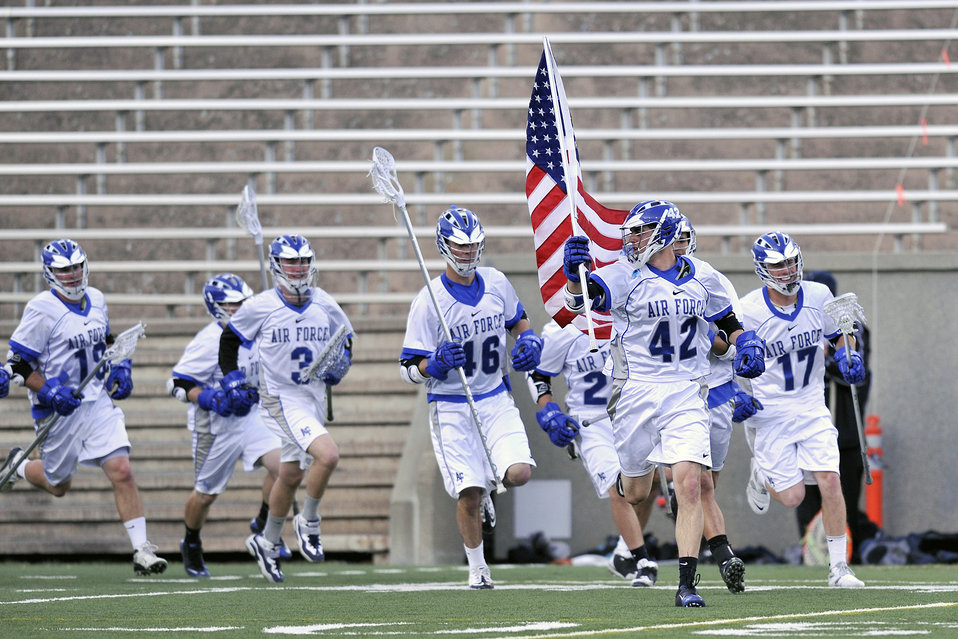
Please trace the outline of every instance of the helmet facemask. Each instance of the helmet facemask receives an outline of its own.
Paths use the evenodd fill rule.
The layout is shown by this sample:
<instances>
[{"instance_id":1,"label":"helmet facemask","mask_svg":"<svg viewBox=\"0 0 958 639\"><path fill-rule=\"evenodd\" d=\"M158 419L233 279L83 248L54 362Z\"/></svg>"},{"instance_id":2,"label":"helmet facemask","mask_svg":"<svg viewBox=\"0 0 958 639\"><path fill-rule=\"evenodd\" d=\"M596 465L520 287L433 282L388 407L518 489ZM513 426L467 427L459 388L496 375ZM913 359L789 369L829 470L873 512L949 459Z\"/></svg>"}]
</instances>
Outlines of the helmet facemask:
<instances>
[{"instance_id":1,"label":"helmet facemask","mask_svg":"<svg viewBox=\"0 0 958 639\"><path fill-rule=\"evenodd\" d=\"M644 266L656 253L673 244L677 235L681 214L677 207L672 203L663 201L648 201L637 205L630 212L620 229L622 234L623 252L627 259L637 268Z\"/></svg>"},{"instance_id":2,"label":"helmet facemask","mask_svg":"<svg viewBox=\"0 0 958 639\"><path fill-rule=\"evenodd\" d=\"M218 321L226 324L246 299L253 295L253 291L241 277L228 273L221 273L210 280L204 285L203 295L207 309L211 316Z\"/></svg>"},{"instance_id":3,"label":"helmet facemask","mask_svg":"<svg viewBox=\"0 0 958 639\"><path fill-rule=\"evenodd\" d=\"M88 281L88 262L86 254L76 242L66 239L60 239L45 246L41 253L44 277L50 286L68 300L75 302L83 299Z\"/></svg>"},{"instance_id":4,"label":"helmet facemask","mask_svg":"<svg viewBox=\"0 0 958 639\"><path fill-rule=\"evenodd\" d=\"M297 235L285 235L276 238L270 245L270 266L275 283L290 294L302 299L309 294L316 272L314 264L314 254L308 241L304 237Z\"/></svg>"},{"instance_id":5,"label":"helmet facemask","mask_svg":"<svg viewBox=\"0 0 958 639\"><path fill-rule=\"evenodd\" d=\"M788 297L797 294L800 288L803 277L803 260L800 247L786 233L767 233L756 240L752 250L756 273L766 286Z\"/></svg>"},{"instance_id":6,"label":"helmet facemask","mask_svg":"<svg viewBox=\"0 0 958 639\"><path fill-rule=\"evenodd\" d=\"M459 276L467 278L473 274L480 263L484 247L484 232L478 217L472 211L453 206L441 215L437 224L437 246L441 255Z\"/></svg>"},{"instance_id":7,"label":"helmet facemask","mask_svg":"<svg viewBox=\"0 0 958 639\"><path fill-rule=\"evenodd\" d=\"M688 219L683 216L683 218L679 226L673 245L673 251L678 255L693 256L697 247L695 231Z\"/></svg>"}]
</instances>

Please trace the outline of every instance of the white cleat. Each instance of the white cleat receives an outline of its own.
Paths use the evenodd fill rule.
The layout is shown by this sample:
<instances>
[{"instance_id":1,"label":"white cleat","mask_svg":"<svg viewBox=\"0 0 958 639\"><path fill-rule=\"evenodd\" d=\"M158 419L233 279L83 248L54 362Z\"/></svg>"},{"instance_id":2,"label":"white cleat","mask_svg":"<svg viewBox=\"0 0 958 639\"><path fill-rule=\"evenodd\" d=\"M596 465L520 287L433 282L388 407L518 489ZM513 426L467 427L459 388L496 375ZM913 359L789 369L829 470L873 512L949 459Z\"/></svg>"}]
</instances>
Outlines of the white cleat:
<instances>
[{"instance_id":1,"label":"white cleat","mask_svg":"<svg viewBox=\"0 0 958 639\"><path fill-rule=\"evenodd\" d=\"M304 518L302 514L298 514L294 516L292 524L296 537L298 547L302 556L309 562L321 562L325 560L324 552L320 537L320 520L309 521Z\"/></svg>"},{"instance_id":2,"label":"white cleat","mask_svg":"<svg viewBox=\"0 0 958 639\"><path fill-rule=\"evenodd\" d=\"M489 569L487 565L483 565L470 568L470 572L469 587L472 589L494 589L494 584Z\"/></svg>"},{"instance_id":3,"label":"white cleat","mask_svg":"<svg viewBox=\"0 0 958 639\"><path fill-rule=\"evenodd\" d=\"M651 587L655 585L657 579L658 569L658 564L650 559L644 558L638 560L636 564L637 572L635 577L631 583L631 587Z\"/></svg>"},{"instance_id":4,"label":"white cleat","mask_svg":"<svg viewBox=\"0 0 958 639\"><path fill-rule=\"evenodd\" d=\"M844 588L860 588L865 586L864 582L857 578L847 563L843 562L831 566L829 573L828 584L831 587Z\"/></svg>"},{"instance_id":5,"label":"white cleat","mask_svg":"<svg viewBox=\"0 0 958 639\"><path fill-rule=\"evenodd\" d=\"M753 458L750 467L750 474L746 489L747 500L752 511L759 515L767 513L770 503L770 496L766 487L764 479L761 475L760 471Z\"/></svg>"},{"instance_id":6,"label":"white cleat","mask_svg":"<svg viewBox=\"0 0 958 639\"><path fill-rule=\"evenodd\" d=\"M168 563L165 559L158 557L155 553L158 547L147 542L135 549L133 556L133 566L135 574L140 575L146 575L163 573L166 570Z\"/></svg>"}]
</instances>

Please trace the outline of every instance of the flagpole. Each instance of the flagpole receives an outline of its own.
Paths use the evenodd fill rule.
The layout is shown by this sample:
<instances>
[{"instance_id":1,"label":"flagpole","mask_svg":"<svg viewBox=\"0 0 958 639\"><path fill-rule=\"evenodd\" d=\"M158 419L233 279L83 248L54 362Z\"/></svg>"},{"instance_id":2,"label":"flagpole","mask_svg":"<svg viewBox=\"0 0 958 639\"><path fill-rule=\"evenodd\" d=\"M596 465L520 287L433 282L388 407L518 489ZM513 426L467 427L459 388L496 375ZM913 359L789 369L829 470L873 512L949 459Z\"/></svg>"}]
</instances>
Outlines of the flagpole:
<instances>
[{"instance_id":1,"label":"flagpole","mask_svg":"<svg viewBox=\"0 0 958 639\"><path fill-rule=\"evenodd\" d=\"M543 44L553 105L557 107L554 114L566 188L566 192L571 211L571 222L574 235L581 235L582 232L577 220L578 210L576 202L579 167L576 152L570 113L567 122L564 108L567 103L563 85L558 73L548 37L544 35ZM580 264L579 269L589 340L590 353L598 351L588 289L588 271L585 264ZM557 92L560 92L563 99L559 99Z\"/></svg>"}]
</instances>

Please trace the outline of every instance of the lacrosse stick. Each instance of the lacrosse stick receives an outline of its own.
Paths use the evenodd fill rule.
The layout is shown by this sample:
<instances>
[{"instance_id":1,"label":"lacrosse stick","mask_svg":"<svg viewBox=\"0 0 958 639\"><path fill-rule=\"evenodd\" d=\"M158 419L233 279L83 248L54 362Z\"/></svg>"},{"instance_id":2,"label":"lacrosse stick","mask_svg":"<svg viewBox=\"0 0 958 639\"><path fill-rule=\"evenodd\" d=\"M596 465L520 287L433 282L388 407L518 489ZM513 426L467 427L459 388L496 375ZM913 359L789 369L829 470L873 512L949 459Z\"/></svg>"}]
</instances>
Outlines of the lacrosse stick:
<instances>
[{"instance_id":1,"label":"lacrosse stick","mask_svg":"<svg viewBox=\"0 0 958 639\"><path fill-rule=\"evenodd\" d=\"M235 213L237 222L240 226L244 227L254 240L260 268L262 291L269 288L263 250L263 239L262 228L259 222L255 192L251 186L247 185L243 189L240 202Z\"/></svg>"},{"instance_id":2,"label":"lacrosse stick","mask_svg":"<svg viewBox=\"0 0 958 639\"><path fill-rule=\"evenodd\" d=\"M320 353L303 372L302 379L308 380L317 379L321 380L334 366L340 363L344 356L344 348L348 333L346 326L340 326L326 344ZM326 392L327 416L327 421L333 421L332 392L331 386L327 384Z\"/></svg>"},{"instance_id":3,"label":"lacrosse stick","mask_svg":"<svg viewBox=\"0 0 958 639\"><path fill-rule=\"evenodd\" d=\"M845 339L845 349L846 363L851 364L851 345L848 338L854 333L856 322L863 326L866 324L864 309L858 304L856 294L849 292L826 302L823 308L824 312L837 323ZM867 454L867 446L861 416L856 384L849 384L853 405L860 447L860 451L867 485L873 482Z\"/></svg>"},{"instance_id":4,"label":"lacrosse stick","mask_svg":"<svg viewBox=\"0 0 958 639\"><path fill-rule=\"evenodd\" d=\"M674 516L671 504L671 501L668 486L668 482L664 465L660 464L657 467L658 471L661 491L665 498L665 510L667 515Z\"/></svg>"},{"instance_id":5,"label":"lacrosse stick","mask_svg":"<svg viewBox=\"0 0 958 639\"><path fill-rule=\"evenodd\" d=\"M397 208L401 211L406 228L423 276L432 302L440 322L444 337L448 341L452 341L451 334L431 285L431 280L422 255L406 206L404 191L397 177L394 157L383 147L374 147L370 175L373 179L374 189L393 205L394 217ZM476 405L463 368L458 366L456 369L469 406L488 462L491 468L496 484L496 493L505 493L506 489L500 477L488 446Z\"/></svg>"},{"instance_id":6,"label":"lacrosse stick","mask_svg":"<svg viewBox=\"0 0 958 639\"><path fill-rule=\"evenodd\" d=\"M79 396L82 391L104 366L108 363L129 358L135 350L137 340L145 336L145 327L140 322L118 335L112 345L106 350L101 358L74 390L74 396ZM16 469L45 438L47 434L59 419L61 415L55 412L37 422L37 435L31 444L21 452L19 456L0 480L0 490L10 480Z\"/></svg>"}]
</instances>

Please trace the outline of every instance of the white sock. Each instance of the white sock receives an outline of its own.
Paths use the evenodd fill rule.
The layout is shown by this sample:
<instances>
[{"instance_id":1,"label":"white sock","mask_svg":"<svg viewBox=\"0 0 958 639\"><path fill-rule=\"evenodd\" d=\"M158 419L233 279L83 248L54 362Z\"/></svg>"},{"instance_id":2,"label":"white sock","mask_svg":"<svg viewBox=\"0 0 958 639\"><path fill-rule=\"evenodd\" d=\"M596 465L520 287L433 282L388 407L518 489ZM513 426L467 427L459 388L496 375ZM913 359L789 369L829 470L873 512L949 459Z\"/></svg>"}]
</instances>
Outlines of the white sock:
<instances>
[{"instance_id":1,"label":"white sock","mask_svg":"<svg viewBox=\"0 0 958 639\"><path fill-rule=\"evenodd\" d=\"M142 516L123 522L134 549L138 548L147 542L146 527L146 518Z\"/></svg>"},{"instance_id":2,"label":"white sock","mask_svg":"<svg viewBox=\"0 0 958 639\"><path fill-rule=\"evenodd\" d=\"M275 545L281 541L281 532L286 520L286 517L276 517L269 513L262 534L264 538Z\"/></svg>"},{"instance_id":3,"label":"white sock","mask_svg":"<svg viewBox=\"0 0 958 639\"><path fill-rule=\"evenodd\" d=\"M302 517L307 521L315 521L320 519L318 512L318 508L321 500L312 498L307 495L303 503L303 506L301 512Z\"/></svg>"},{"instance_id":4,"label":"white sock","mask_svg":"<svg viewBox=\"0 0 958 639\"><path fill-rule=\"evenodd\" d=\"M17 467L15 470L15 474L19 477L25 479L25 469L27 464L30 460L25 458Z\"/></svg>"},{"instance_id":5,"label":"white sock","mask_svg":"<svg viewBox=\"0 0 958 639\"><path fill-rule=\"evenodd\" d=\"M471 549L465 546L464 547L468 563L470 567L482 566L486 565L486 561L484 557L483 543L481 540L479 546Z\"/></svg>"},{"instance_id":6,"label":"white sock","mask_svg":"<svg viewBox=\"0 0 958 639\"><path fill-rule=\"evenodd\" d=\"M841 535L836 537L826 536L829 551L830 567L840 563L847 563L847 539L846 535Z\"/></svg>"}]
</instances>

